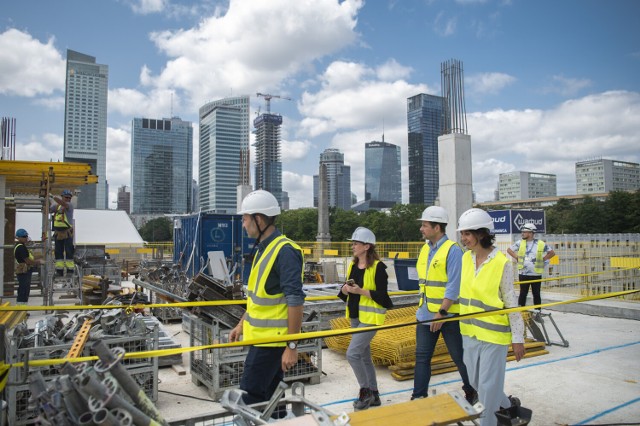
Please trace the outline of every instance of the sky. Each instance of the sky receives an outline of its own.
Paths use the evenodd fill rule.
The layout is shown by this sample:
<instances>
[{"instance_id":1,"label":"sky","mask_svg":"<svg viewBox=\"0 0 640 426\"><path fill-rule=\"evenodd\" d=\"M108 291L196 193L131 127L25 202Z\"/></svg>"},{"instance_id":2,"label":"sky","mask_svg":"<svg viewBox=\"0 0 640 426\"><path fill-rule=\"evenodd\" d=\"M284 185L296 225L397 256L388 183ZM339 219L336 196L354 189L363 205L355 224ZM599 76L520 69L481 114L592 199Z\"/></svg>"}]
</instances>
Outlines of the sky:
<instances>
[{"instance_id":1,"label":"sky","mask_svg":"<svg viewBox=\"0 0 640 426\"><path fill-rule=\"evenodd\" d=\"M96 57L97 63L109 65L107 152L107 177L110 187L110 208L116 208L117 187L131 184L130 164L131 124L133 117L162 118L177 116L194 124L194 179L198 176L198 108L208 102L230 96L251 95L251 115L265 108L264 98L255 96L258 92L282 96L271 100L271 112L283 114L282 139L283 189L289 193L291 208L312 207L313 175L318 173L319 155L327 148L339 148L351 170L351 189L361 201L364 196L364 147L366 142L383 140L401 146L403 202L408 202L408 178L406 98L422 93L441 95L440 63L452 59L462 60L468 129L472 146L473 187L478 202L493 200L499 174L513 170L557 174L558 195L576 194L575 162L599 157L640 163L640 2L635 0L223 0L82 0L48 1L24 0L7 2L0 17L0 116L16 118L16 160L62 161L66 51L70 49Z\"/></svg>"}]
</instances>

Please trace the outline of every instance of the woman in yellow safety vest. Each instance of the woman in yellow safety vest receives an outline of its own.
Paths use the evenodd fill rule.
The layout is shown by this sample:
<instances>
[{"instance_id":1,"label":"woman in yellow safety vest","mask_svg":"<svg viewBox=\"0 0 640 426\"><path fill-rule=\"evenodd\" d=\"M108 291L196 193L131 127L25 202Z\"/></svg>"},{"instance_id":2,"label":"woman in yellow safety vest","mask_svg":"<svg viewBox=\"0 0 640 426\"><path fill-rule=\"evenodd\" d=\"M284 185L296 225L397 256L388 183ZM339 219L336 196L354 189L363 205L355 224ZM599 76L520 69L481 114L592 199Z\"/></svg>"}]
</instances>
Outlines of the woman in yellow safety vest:
<instances>
[{"instance_id":1,"label":"woman in yellow safety vest","mask_svg":"<svg viewBox=\"0 0 640 426\"><path fill-rule=\"evenodd\" d=\"M504 383L508 348L511 343L517 362L525 355L524 340L524 324L520 313L500 314L475 318L463 316L518 306L513 286L513 273L512 264L503 253L494 246L495 237L492 233L494 228L491 216L481 209L473 208L461 214L458 229L461 233L461 241L468 250L462 257L461 283L459 299L460 309L460 327L463 340L464 353L463 357L471 384L477 390L479 400L485 407L481 420L481 426L492 426L497 424L497 418L494 413L502 407L507 408L520 403L517 398L504 394Z\"/></svg>"},{"instance_id":2,"label":"woman in yellow safety vest","mask_svg":"<svg viewBox=\"0 0 640 426\"><path fill-rule=\"evenodd\" d=\"M387 291L388 283L388 277L385 264L380 261L375 249L376 238L372 231L363 227L359 227L353 232L351 240L352 244L353 258L348 267L347 276L347 281L340 290L339 297L347 303L346 312L346 317L350 319L351 328L360 328L384 324L386 310L392 307L392 303ZM359 396L354 402L355 411L381 405L377 383L376 375L371 355L371 341L375 335L376 331L353 333L347 352L347 359L355 375L360 387Z\"/></svg>"}]
</instances>

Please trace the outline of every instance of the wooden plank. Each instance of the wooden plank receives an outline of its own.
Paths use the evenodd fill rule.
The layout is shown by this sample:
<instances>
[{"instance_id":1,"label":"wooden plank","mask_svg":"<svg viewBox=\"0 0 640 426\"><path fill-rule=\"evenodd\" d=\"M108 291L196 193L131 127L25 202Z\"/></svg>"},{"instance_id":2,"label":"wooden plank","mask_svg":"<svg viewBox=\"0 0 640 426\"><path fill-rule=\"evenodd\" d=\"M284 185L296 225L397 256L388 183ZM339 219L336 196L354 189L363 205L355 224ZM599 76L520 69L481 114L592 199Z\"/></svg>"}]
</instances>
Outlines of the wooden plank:
<instances>
[{"instance_id":1,"label":"wooden plank","mask_svg":"<svg viewBox=\"0 0 640 426\"><path fill-rule=\"evenodd\" d=\"M186 375L186 371L184 367L182 365L174 364L171 366L174 371L180 376Z\"/></svg>"},{"instance_id":2,"label":"wooden plank","mask_svg":"<svg viewBox=\"0 0 640 426\"><path fill-rule=\"evenodd\" d=\"M363 411L354 412L349 414L351 426L370 426L389 425L418 426L430 425L435 426L452 424L458 422L476 419L480 414L468 414L450 394L441 394L432 397L378 407Z\"/></svg>"}]
</instances>

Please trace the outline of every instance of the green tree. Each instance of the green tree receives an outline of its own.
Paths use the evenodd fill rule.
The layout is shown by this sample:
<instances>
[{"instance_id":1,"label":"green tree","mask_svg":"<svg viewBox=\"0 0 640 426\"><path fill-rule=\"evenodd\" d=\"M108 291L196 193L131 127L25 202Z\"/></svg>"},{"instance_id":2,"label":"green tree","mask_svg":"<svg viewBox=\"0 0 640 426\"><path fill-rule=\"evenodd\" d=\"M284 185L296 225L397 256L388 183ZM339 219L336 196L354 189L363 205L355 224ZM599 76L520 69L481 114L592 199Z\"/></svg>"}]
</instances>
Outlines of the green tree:
<instances>
[{"instance_id":1,"label":"green tree","mask_svg":"<svg viewBox=\"0 0 640 426\"><path fill-rule=\"evenodd\" d=\"M151 242L164 242L173 240L173 225L171 220L165 217L160 217L149 221L138 230L141 237L144 241Z\"/></svg>"},{"instance_id":2,"label":"green tree","mask_svg":"<svg viewBox=\"0 0 640 426\"><path fill-rule=\"evenodd\" d=\"M302 208L300 209L284 211L278 218L275 225L289 238L295 241L314 241L316 237L317 233L318 214L317 209L309 208Z\"/></svg>"},{"instance_id":3,"label":"green tree","mask_svg":"<svg viewBox=\"0 0 640 426\"><path fill-rule=\"evenodd\" d=\"M577 205L573 213L573 227L571 233L582 233L586 234L593 233L609 233L607 221L604 216L604 203L596 200L591 197L585 197L582 203Z\"/></svg>"},{"instance_id":4,"label":"green tree","mask_svg":"<svg viewBox=\"0 0 640 426\"><path fill-rule=\"evenodd\" d=\"M560 198L556 204L545 209L546 215L546 232L550 234L559 234L572 233L573 226L572 213L574 207L568 199Z\"/></svg>"}]
</instances>

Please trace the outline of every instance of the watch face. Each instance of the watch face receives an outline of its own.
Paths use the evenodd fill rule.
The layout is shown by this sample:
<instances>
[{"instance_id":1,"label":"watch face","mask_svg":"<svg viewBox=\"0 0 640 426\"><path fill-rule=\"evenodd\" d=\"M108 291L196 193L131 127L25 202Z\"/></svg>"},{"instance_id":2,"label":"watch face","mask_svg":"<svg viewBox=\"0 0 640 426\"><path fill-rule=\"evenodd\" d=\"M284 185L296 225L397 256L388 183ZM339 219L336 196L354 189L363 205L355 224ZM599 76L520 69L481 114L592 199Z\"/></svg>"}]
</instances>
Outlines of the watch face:
<instances>
[{"instance_id":1,"label":"watch face","mask_svg":"<svg viewBox=\"0 0 640 426\"><path fill-rule=\"evenodd\" d=\"M297 347L297 343L295 342L288 342L288 347L291 349L296 349Z\"/></svg>"}]
</instances>

